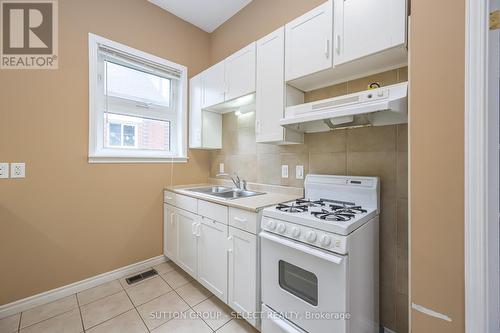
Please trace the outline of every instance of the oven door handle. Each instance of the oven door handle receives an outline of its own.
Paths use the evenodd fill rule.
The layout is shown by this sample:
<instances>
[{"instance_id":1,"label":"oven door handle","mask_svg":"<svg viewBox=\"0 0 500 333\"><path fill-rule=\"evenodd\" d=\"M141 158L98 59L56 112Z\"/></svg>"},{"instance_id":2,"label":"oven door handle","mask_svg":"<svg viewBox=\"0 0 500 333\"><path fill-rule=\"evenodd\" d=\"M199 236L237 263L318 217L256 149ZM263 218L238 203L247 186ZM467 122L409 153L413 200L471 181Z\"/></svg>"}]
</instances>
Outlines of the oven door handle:
<instances>
[{"instance_id":1,"label":"oven door handle","mask_svg":"<svg viewBox=\"0 0 500 333\"><path fill-rule=\"evenodd\" d=\"M336 264L342 264L343 258L334 255L323 251L318 249L313 248L309 246L277 236L270 234L266 232L262 232L258 235L263 238L280 244L291 248L295 250L303 252L319 258Z\"/></svg>"}]
</instances>

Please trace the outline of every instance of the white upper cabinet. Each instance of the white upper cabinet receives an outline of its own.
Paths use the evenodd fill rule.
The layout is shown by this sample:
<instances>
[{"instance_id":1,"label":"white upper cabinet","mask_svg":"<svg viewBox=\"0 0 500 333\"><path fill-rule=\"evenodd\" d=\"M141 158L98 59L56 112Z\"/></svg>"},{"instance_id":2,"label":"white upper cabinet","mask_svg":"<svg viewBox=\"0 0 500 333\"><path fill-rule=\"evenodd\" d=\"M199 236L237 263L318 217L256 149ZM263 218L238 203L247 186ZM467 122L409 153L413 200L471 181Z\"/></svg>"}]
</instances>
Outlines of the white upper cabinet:
<instances>
[{"instance_id":1,"label":"white upper cabinet","mask_svg":"<svg viewBox=\"0 0 500 333\"><path fill-rule=\"evenodd\" d=\"M270 34L257 41L257 47L256 102L256 141L261 143L276 142L283 142L287 139L295 139L296 142L303 143L303 135L298 133L286 133L291 130L285 129L279 125L279 120L284 117L285 97L284 66L285 66L285 28L281 27Z\"/></svg>"},{"instance_id":2,"label":"white upper cabinet","mask_svg":"<svg viewBox=\"0 0 500 333\"><path fill-rule=\"evenodd\" d=\"M225 80L226 88L225 101L227 101L255 92L255 82L256 76L255 72L256 64L256 43L254 42L223 60L224 61L225 67Z\"/></svg>"},{"instance_id":3,"label":"white upper cabinet","mask_svg":"<svg viewBox=\"0 0 500 333\"><path fill-rule=\"evenodd\" d=\"M204 81L203 84L203 90L202 107L204 108L208 107L224 102L225 94L225 77L224 79L225 71L225 67L224 62L220 62L215 65L209 68L203 72Z\"/></svg>"},{"instance_id":4,"label":"white upper cabinet","mask_svg":"<svg viewBox=\"0 0 500 333\"><path fill-rule=\"evenodd\" d=\"M285 79L288 81L329 68L333 67L332 54L333 20L332 22L333 10L332 0L330 0L289 23L285 27L286 34L285 43Z\"/></svg>"},{"instance_id":5,"label":"white upper cabinet","mask_svg":"<svg viewBox=\"0 0 500 333\"><path fill-rule=\"evenodd\" d=\"M407 17L406 0L334 0L334 64L337 65L357 59L404 44L406 40L406 21Z\"/></svg>"},{"instance_id":6,"label":"white upper cabinet","mask_svg":"<svg viewBox=\"0 0 500 333\"><path fill-rule=\"evenodd\" d=\"M202 73L190 79L189 97L189 147L192 149L222 149L222 138L221 134L222 128L222 115L216 113L203 110L202 108L203 92L205 73Z\"/></svg>"}]
</instances>

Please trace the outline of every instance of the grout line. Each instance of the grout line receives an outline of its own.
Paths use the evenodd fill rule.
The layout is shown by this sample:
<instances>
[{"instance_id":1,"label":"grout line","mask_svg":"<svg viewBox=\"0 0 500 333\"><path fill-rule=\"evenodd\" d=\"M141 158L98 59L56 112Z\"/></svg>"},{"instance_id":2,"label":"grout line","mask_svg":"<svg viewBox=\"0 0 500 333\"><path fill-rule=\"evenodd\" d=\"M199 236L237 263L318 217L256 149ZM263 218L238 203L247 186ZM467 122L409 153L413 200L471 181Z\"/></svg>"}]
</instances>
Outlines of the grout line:
<instances>
[{"instance_id":1,"label":"grout line","mask_svg":"<svg viewBox=\"0 0 500 333\"><path fill-rule=\"evenodd\" d=\"M107 297L115 295L123 291L125 291L122 286L122 290L117 291L112 293L98 298L90 302L85 304L79 305L79 307L84 307L91 304L101 300ZM78 302L78 297L77 300Z\"/></svg>"},{"instance_id":2,"label":"grout line","mask_svg":"<svg viewBox=\"0 0 500 333\"><path fill-rule=\"evenodd\" d=\"M125 289L125 293L129 299L135 310L137 314L145 326L147 331L150 332L151 332L149 328L142 317L138 310L136 306L128 294L126 290ZM158 297L165 295L163 294L159 296ZM142 305L147 303L148 302L141 304ZM152 266L151 268L153 268Z\"/></svg>"},{"instance_id":3,"label":"grout line","mask_svg":"<svg viewBox=\"0 0 500 333\"><path fill-rule=\"evenodd\" d=\"M21 312L20 315L18 326L17 332L20 332L21 327L21 323L23 312Z\"/></svg>"},{"instance_id":4,"label":"grout line","mask_svg":"<svg viewBox=\"0 0 500 333\"><path fill-rule=\"evenodd\" d=\"M26 328L31 327L38 324L54 318L72 311L78 307L79 306L69 309L57 314L42 320L36 322L24 327L21 327L21 319L20 317L19 327L19 331ZM49 303L45 303L48 304L53 303L51 302ZM69 296L65 296L67 297L71 296L70 294ZM66 297L61 298L62 299ZM22 312L21 315L22 317ZM60 300L59 298L58 300ZM45 305L44 303L43 305Z\"/></svg>"},{"instance_id":5,"label":"grout line","mask_svg":"<svg viewBox=\"0 0 500 333\"><path fill-rule=\"evenodd\" d=\"M83 332L85 332L85 327L83 322L83 318L80 305L79 300L76 292L75 295L77 302L79 312L82 326Z\"/></svg>"}]
</instances>

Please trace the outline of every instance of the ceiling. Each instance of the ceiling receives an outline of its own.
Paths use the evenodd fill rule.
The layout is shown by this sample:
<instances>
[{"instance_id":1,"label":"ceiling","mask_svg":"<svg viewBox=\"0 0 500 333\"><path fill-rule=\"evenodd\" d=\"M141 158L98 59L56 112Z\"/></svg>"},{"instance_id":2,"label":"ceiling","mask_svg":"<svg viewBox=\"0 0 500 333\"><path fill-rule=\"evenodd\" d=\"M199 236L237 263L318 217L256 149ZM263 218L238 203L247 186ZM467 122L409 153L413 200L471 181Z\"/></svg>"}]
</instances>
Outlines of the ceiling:
<instances>
[{"instance_id":1,"label":"ceiling","mask_svg":"<svg viewBox=\"0 0 500 333\"><path fill-rule=\"evenodd\" d=\"M218 27L235 14L251 2L253 0L147 0L152 3L175 15L207 32L211 33Z\"/></svg>"}]
</instances>

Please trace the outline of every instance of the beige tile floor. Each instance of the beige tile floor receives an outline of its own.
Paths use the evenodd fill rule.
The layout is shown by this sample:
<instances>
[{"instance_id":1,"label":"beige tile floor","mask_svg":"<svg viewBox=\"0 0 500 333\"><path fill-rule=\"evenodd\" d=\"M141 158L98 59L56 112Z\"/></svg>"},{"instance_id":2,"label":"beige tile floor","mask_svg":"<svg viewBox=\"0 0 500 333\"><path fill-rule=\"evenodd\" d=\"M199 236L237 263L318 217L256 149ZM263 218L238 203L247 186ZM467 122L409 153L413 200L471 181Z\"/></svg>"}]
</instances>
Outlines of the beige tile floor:
<instances>
[{"instance_id":1,"label":"beige tile floor","mask_svg":"<svg viewBox=\"0 0 500 333\"><path fill-rule=\"evenodd\" d=\"M79 333L83 332L98 333L140 333L144 332L161 333L165 332L172 333L253 333L257 331L242 319L235 319L230 315L232 310L170 261L154 267L159 275L129 286L124 278L112 281L81 292L0 320L0 333Z\"/></svg>"}]
</instances>

